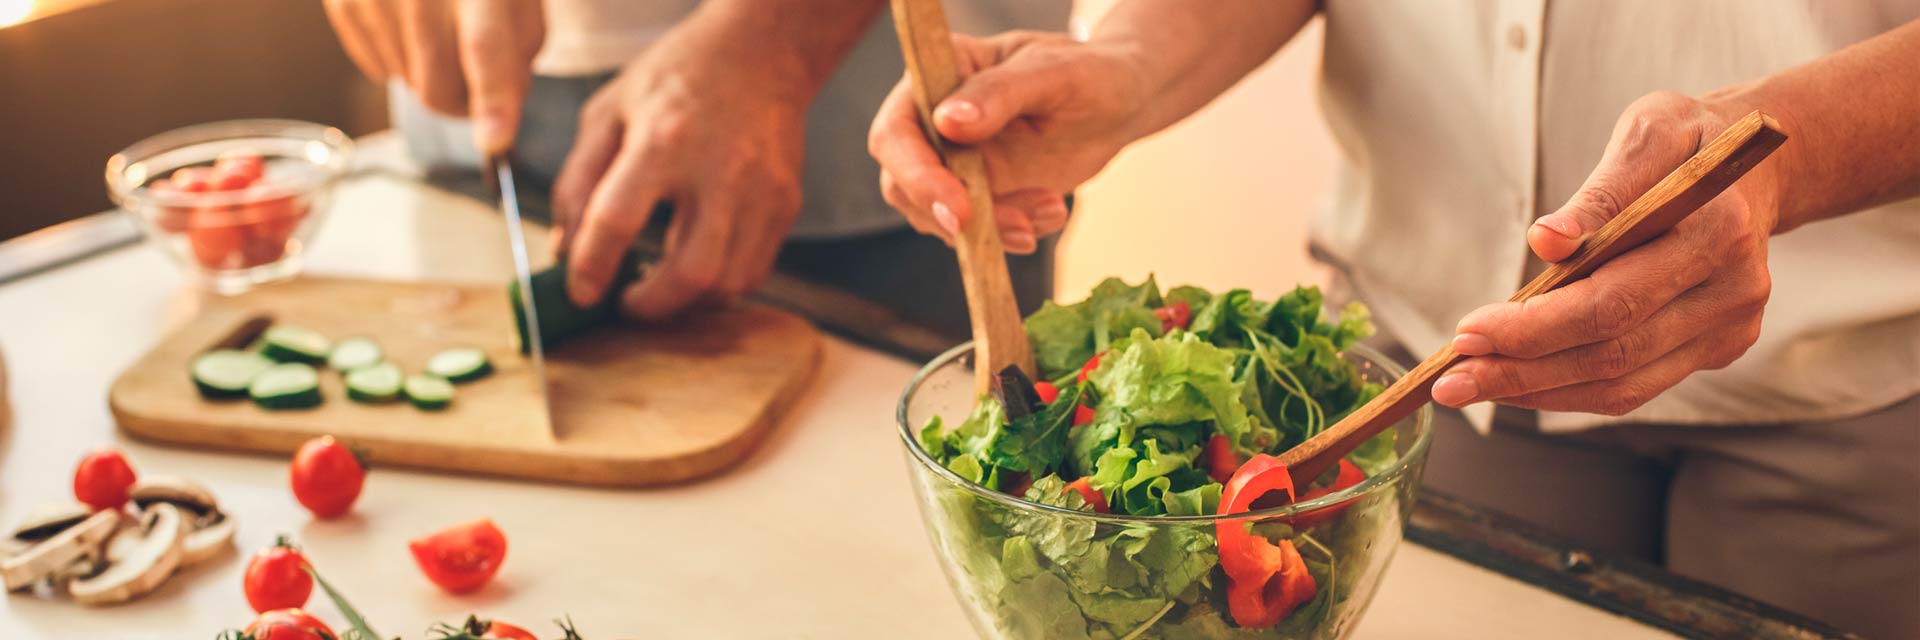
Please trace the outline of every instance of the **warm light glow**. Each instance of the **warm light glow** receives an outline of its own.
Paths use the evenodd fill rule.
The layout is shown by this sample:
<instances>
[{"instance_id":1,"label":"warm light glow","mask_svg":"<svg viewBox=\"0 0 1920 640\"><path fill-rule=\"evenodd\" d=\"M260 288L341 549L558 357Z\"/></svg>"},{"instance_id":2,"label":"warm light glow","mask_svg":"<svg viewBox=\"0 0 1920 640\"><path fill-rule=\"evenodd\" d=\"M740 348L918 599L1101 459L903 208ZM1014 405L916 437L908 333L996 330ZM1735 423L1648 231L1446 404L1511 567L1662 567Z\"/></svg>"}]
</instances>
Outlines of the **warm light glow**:
<instances>
[{"instance_id":1,"label":"warm light glow","mask_svg":"<svg viewBox=\"0 0 1920 640\"><path fill-rule=\"evenodd\" d=\"M23 21L33 13L35 0L0 0L0 29Z\"/></svg>"}]
</instances>

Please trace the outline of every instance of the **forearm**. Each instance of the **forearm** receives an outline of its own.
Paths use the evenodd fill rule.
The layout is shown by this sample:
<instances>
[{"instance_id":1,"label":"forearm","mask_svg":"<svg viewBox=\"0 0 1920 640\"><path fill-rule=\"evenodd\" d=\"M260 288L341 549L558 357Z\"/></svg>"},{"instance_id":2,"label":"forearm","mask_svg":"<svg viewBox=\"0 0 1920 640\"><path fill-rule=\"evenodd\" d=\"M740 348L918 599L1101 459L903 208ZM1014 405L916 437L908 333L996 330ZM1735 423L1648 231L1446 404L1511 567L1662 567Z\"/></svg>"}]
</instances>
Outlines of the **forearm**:
<instances>
[{"instance_id":1,"label":"forearm","mask_svg":"<svg viewBox=\"0 0 1920 640\"><path fill-rule=\"evenodd\" d=\"M1920 75L1913 72L1920 63L1920 20L1835 53L1757 81L1703 96L1707 101L1723 101L1768 112L1780 120L1791 138L1776 156L1781 213L1775 232L1920 194Z\"/></svg>"},{"instance_id":2,"label":"forearm","mask_svg":"<svg viewBox=\"0 0 1920 640\"><path fill-rule=\"evenodd\" d=\"M687 21L686 28L706 31L709 35L744 48L746 58L737 61L743 71L757 68L794 81L791 87L804 94L795 97L807 102L827 83L834 71L858 42L887 4L887 0L707 0Z\"/></svg>"},{"instance_id":3,"label":"forearm","mask_svg":"<svg viewBox=\"0 0 1920 640\"><path fill-rule=\"evenodd\" d=\"M1214 99L1264 62L1295 35L1317 11L1317 3L1311 0L1222 0L1200 3L1189 0L1133 0L1116 5L1090 33L1089 44L1113 47L1126 53L1139 70L1140 94L1149 98L1143 106L1137 136L1144 136L1177 122Z\"/></svg>"}]
</instances>

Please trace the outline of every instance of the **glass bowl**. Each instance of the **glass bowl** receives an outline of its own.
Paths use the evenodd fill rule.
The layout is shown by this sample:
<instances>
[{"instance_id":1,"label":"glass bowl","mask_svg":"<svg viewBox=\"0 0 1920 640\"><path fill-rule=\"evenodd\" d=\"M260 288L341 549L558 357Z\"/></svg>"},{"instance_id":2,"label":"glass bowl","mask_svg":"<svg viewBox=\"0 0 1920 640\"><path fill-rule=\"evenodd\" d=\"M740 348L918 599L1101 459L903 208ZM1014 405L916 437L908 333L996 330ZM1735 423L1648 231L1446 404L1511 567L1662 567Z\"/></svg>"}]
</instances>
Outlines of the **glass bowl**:
<instances>
[{"instance_id":1,"label":"glass bowl","mask_svg":"<svg viewBox=\"0 0 1920 640\"><path fill-rule=\"evenodd\" d=\"M1232 519L1252 522L1255 535L1293 538L1318 584L1318 594L1277 625L1260 629L1235 627L1226 602L1226 578L1217 561L1216 516L1181 517L1110 515L1068 510L1030 502L971 483L931 458L918 442L917 432L933 415L955 420L967 415L974 402L971 345L961 345L923 367L905 389L897 413L918 504L949 583L980 636L988 638L1066 640L1084 638L1126 640L1208 638L1340 638L1349 633L1373 597L1412 508L1430 440L1431 408L1426 406L1394 427L1397 461L1356 485L1295 504L1234 515ZM1356 347L1341 355L1354 363L1365 380L1386 385L1405 371L1374 350Z\"/></svg>"},{"instance_id":2,"label":"glass bowl","mask_svg":"<svg viewBox=\"0 0 1920 640\"><path fill-rule=\"evenodd\" d=\"M332 188L348 167L354 143L337 128L292 120L254 119L199 124L162 133L131 145L108 159L105 175L112 200L136 219L145 236L208 288L224 294L238 293L261 283L293 277L300 270L302 254L318 226ZM227 161L259 159L243 182L215 186Z\"/></svg>"}]
</instances>

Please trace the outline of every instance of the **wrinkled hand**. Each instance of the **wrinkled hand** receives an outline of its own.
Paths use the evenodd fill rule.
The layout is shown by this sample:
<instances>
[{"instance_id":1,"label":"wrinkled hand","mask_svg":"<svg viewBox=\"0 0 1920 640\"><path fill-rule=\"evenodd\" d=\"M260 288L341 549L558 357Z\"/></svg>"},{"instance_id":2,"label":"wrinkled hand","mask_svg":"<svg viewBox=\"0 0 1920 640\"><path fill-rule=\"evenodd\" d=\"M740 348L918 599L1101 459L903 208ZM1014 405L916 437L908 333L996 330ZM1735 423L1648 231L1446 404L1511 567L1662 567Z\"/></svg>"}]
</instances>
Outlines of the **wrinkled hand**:
<instances>
[{"instance_id":1,"label":"wrinkled hand","mask_svg":"<svg viewBox=\"0 0 1920 640\"><path fill-rule=\"evenodd\" d=\"M553 199L560 251L569 256L570 297L583 307L599 301L614 280L622 255L646 226L657 201L672 202L674 209L661 262L620 295L623 311L640 319L666 319L692 307L723 303L752 288L770 274L781 244L800 211L804 124L810 95L769 53L756 50L757 43L716 30L681 27L663 38L588 101L581 113L579 135L555 183Z\"/></svg>"},{"instance_id":2,"label":"wrinkled hand","mask_svg":"<svg viewBox=\"0 0 1920 640\"><path fill-rule=\"evenodd\" d=\"M1778 220L1778 162L1763 162L1735 185L1663 235L1604 264L1589 277L1521 303L1504 302L1481 307L1460 320L1452 347L1469 358L1449 370L1433 387L1435 401L1457 407L1481 401L1545 410L1621 415L1639 407L1697 370L1725 368L1756 341L1770 288L1766 245ZM1751 108L1658 92L1636 101L1622 116L1596 170L1563 208L1536 221L1526 237L1534 253L1550 263L1565 259L1591 234Z\"/></svg>"},{"instance_id":3,"label":"wrinkled hand","mask_svg":"<svg viewBox=\"0 0 1920 640\"><path fill-rule=\"evenodd\" d=\"M531 80L531 63L544 38L544 18L539 0L325 0L326 12L348 55L365 75L379 82L401 78L427 107L442 114L474 119L476 144L482 151L495 152L511 147Z\"/></svg>"},{"instance_id":4,"label":"wrinkled hand","mask_svg":"<svg viewBox=\"0 0 1920 640\"><path fill-rule=\"evenodd\" d=\"M964 80L957 90L934 109L934 122L943 137L961 144L982 144L995 194L995 216L1006 250L1029 254L1037 248L1037 239L1061 230L1068 218L1063 196L1098 172L1125 144L1138 137L1136 106L1142 103L1127 56L1116 49L1077 42L1060 33L1012 32L984 39L955 35L954 42ZM907 79L903 79L884 101L869 134L869 151L882 167L881 188L888 202L903 213L917 230L950 241L972 214L964 185L946 169L926 139Z\"/></svg>"}]
</instances>

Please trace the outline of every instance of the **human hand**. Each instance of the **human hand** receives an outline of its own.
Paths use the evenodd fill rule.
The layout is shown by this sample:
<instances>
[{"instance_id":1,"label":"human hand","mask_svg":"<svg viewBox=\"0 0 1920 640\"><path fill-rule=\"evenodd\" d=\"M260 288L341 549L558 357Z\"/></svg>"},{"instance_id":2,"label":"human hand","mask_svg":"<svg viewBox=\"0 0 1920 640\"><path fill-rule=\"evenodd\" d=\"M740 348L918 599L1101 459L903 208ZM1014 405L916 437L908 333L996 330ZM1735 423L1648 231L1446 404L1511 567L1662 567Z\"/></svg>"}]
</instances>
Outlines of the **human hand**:
<instances>
[{"instance_id":1,"label":"human hand","mask_svg":"<svg viewBox=\"0 0 1920 640\"><path fill-rule=\"evenodd\" d=\"M995 216L1006 250L1017 253L1035 252L1038 238L1060 231L1068 219L1064 195L1097 173L1126 144L1143 134L1137 110L1142 101L1130 58L1121 48L1077 42L1060 33L1011 32L984 39L953 36L963 83L934 109L935 125L942 136L957 143L982 145L995 193ZM964 185L946 169L925 136L907 78L902 80L885 100L869 133L869 151L881 166L881 188L886 199L922 233L939 236L950 242L973 214Z\"/></svg>"},{"instance_id":2,"label":"human hand","mask_svg":"<svg viewBox=\"0 0 1920 640\"><path fill-rule=\"evenodd\" d=\"M539 0L325 0L326 12L348 55L366 76L380 83L400 77L428 108L445 115L473 118L476 146L484 152L495 153L511 147L531 80L531 63L544 38L544 17Z\"/></svg>"},{"instance_id":3,"label":"human hand","mask_svg":"<svg viewBox=\"0 0 1920 640\"><path fill-rule=\"evenodd\" d=\"M780 248L800 209L805 114L813 94L802 74L781 66L782 55L761 49L763 43L702 24L686 24L654 44L584 105L577 139L556 180L553 192L557 249L569 256L569 297L582 307L597 303L614 280L624 252L646 226L657 202L670 201L675 205L661 262L621 294L622 310L641 319L664 319L694 306L722 303L752 288L769 275Z\"/></svg>"},{"instance_id":4,"label":"human hand","mask_svg":"<svg viewBox=\"0 0 1920 640\"><path fill-rule=\"evenodd\" d=\"M1586 278L1520 303L1504 302L1481 307L1460 320L1451 345L1469 358L1451 368L1433 385L1433 398L1441 404L1458 407L1484 400L1533 409L1621 415L1636 409L1695 371L1727 367L1756 341L1771 286L1767 263L1768 240L1779 222L1779 162L1762 162L1741 180L1665 234L1606 263ZM1586 183L1561 209L1536 221L1526 235L1533 252L1548 263L1567 259L1590 235L1752 107L1664 92L1646 95L1628 108L1618 122L1606 151Z\"/></svg>"}]
</instances>

